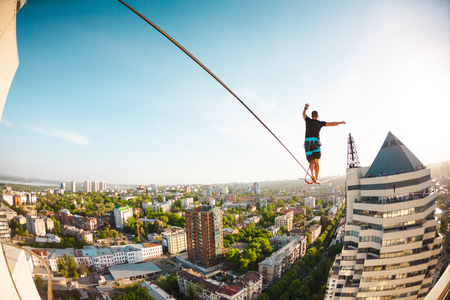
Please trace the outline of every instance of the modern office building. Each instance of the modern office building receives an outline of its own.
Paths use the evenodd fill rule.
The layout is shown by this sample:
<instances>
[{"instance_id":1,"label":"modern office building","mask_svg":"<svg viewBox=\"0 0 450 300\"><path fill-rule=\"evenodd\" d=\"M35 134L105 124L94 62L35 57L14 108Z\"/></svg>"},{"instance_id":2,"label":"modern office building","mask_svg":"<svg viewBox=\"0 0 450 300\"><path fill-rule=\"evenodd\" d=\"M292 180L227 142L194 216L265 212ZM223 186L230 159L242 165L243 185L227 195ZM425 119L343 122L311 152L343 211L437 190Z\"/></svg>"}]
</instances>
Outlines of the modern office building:
<instances>
[{"instance_id":1,"label":"modern office building","mask_svg":"<svg viewBox=\"0 0 450 300\"><path fill-rule=\"evenodd\" d=\"M198 206L192 206L185 211L188 259L192 262L197 263L206 268L210 268L223 261L223 243L222 212L220 208L207 205L200 205Z\"/></svg>"},{"instance_id":2,"label":"modern office building","mask_svg":"<svg viewBox=\"0 0 450 300\"><path fill-rule=\"evenodd\" d=\"M117 228L121 229L127 224L127 220L131 217L133 216L132 208L128 206L122 207L118 206L114 208L114 217L115 223Z\"/></svg>"},{"instance_id":3,"label":"modern office building","mask_svg":"<svg viewBox=\"0 0 450 300\"><path fill-rule=\"evenodd\" d=\"M435 214L437 194L431 189L431 173L404 144L389 132L371 167L352 167L347 170L346 184L347 188L347 209L343 250L334 263L329 277L325 299L359 299L424 299L428 292L435 272L443 238L438 231L440 223Z\"/></svg>"},{"instance_id":4,"label":"modern office building","mask_svg":"<svg viewBox=\"0 0 450 300\"><path fill-rule=\"evenodd\" d=\"M72 181L71 184L71 188L72 192L75 192L73 193L77 192L76 182L74 181Z\"/></svg>"},{"instance_id":5,"label":"modern office building","mask_svg":"<svg viewBox=\"0 0 450 300\"><path fill-rule=\"evenodd\" d=\"M60 185L60 189L65 191L65 184L63 181Z\"/></svg>"}]
</instances>

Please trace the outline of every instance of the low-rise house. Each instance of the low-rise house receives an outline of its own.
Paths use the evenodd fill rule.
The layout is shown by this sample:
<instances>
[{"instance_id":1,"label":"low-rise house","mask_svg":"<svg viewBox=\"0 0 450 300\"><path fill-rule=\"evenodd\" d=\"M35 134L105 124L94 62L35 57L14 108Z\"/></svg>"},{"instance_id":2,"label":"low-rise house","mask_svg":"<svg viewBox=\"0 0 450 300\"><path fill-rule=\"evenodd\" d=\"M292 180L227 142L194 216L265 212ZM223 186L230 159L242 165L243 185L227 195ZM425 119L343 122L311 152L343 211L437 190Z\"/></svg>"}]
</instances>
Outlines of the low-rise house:
<instances>
[{"instance_id":1,"label":"low-rise house","mask_svg":"<svg viewBox=\"0 0 450 300\"><path fill-rule=\"evenodd\" d=\"M239 230L235 228L228 228L224 227L223 230L223 235L224 237L230 234L238 234L239 232Z\"/></svg>"},{"instance_id":2,"label":"low-rise house","mask_svg":"<svg viewBox=\"0 0 450 300\"><path fill-rule=\"evenodd\" d=\"M260 217L254 216L256 217L252 217L245 220L244 221L245 224L249 224L253 222L255 225L259 223L260 219Z\"/></svg>"},{"instance_id":3,"label":"low-rise house","mask_svg":"<svg viewBox=\"0 0 450 300\"><path fill-rule=\"evenodd\" d=\"M38 243L50 243L54 242L57 243L61 243L61 239L60 237L50 233L47 233L44 237L36 236L35 241Z\"/></svg>"}]
</instances>

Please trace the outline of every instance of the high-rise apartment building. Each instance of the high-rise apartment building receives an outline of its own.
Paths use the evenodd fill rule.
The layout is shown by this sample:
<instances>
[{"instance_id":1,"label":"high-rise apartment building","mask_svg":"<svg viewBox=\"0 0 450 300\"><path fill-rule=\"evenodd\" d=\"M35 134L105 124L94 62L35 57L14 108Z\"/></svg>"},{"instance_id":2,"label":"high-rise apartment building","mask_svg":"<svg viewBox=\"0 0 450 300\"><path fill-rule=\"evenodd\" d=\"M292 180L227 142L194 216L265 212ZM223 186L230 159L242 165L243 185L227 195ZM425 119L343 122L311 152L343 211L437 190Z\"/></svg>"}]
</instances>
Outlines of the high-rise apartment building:
<instances>
[{"instance_id":1,"label":"high-rise apartment building","mask_svg":"<svg viewBox=\"0 0 450 300\"><path fill-rule=\"evenodd\" d=\"M71 189L73 193L77 192L76 183L77 182L73 181L71 183Z\"/></svg>"},{"instance_id":2,"label":"high-rise apartment building","mask_svg":"<svg viewBox=\"0 0 450 300\"><path fill-rule=\"evenodd\" d=\"M84 191L87 193L92 192L91 185L91 181L87 180L84 183Z\"/></svg>"},{"instance_id":3,"label":"high-rise apartment building","mask_svg":"<svg viewBox=\"0 0 450 300\"><path fill-rule=\"evenodd\" d=\"M100 185L100 182L98 181L92 181L91 184L91 191L93 192L97 192L101 189L99 189Z\"/></svg>"},{"instance_id":4,"label":"high-rise apartment building","mask_svg":"<svg viewBox=\"0 0 450 300\"><path fill-rule=\"evenodd\" d=\"M63 181L60 185L60 189L65 191L65 184Z\"/></svg>"},{"instance_id":5,"label":"high-rise apartment building","mask_svg":"<svg viewBox=\"0 0 450 300\"><path fill-rule=\"evenodd\" d=\"M259 185L256 181L253 185L253 192L256 194L260 193Z\"/></svg>"},{"instance_id":6,"label":"high-rise apartment building","mask_svg":"<svg viewBox=\"0 0 450 300\"><path fill-rule=\"evenodd\" d=\"M223 258L222 212L220 208L207 205L199 205L185 211L188 259L193 262L198 263L204 267L209 268L221 262Z\"/></svg>"},{"instance_id":7,"label":"high-rise apartment building","mask_svg":"<svg viewBox=\"0 0 450 300\"><path fill-rule=\"evenodd\" d=\"M0 242L10 242L11 240L11 235L9 225L9 223L6 215L0 215Z\"/></svg>"},{"instance_id":8,"label":"high-rise apartment building","mask_svg":"<svg viewBox=\"0 0 450 300\"><path fill-rule=\"evenodd\" d=\"M100 183L99 190L104 191L106 190L106 182L105 181L101 181Z\"/></svg>"},{"instance_id":9,"label":"high-rise apartment building","mask_svg":"<svg viewBox=\"0 0 450 300\"><path fill-rule=\"evenodd\" d=\"M335 261L329 276L325 299L362 299L424 299L428 292L435 272L443 237L437 232L441 224L435 214L437 194L431 189L431 174L408 148L391 133L389 133L374 161L370 167L355 167L347 169L347 209L345 229L344 246L341 254Z\"/></svg>"}]
</instances>

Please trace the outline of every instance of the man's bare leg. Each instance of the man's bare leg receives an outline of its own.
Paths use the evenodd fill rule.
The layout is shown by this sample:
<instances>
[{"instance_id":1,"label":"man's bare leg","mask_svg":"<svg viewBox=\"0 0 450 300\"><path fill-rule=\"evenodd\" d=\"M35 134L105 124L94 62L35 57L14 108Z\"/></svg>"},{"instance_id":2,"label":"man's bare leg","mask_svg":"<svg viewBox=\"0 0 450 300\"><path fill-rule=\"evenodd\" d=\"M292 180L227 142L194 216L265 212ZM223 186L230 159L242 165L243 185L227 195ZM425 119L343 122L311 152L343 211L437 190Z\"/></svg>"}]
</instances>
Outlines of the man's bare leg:
<instances>
[{"instance_id":1,"label":"man's bare leg","mask_svg":"<svg viewBox=\"0 0 450 300\"><path fill-rule=\"evenodd\" d=\"M314 164L315 174L315 178L317 182L318 180L320 167L319 166L319 159L314 159Z\"/></svg>"},{"instance_id":2,"label":"man's bare leg","mask_svg":"<svg viewBox=\"0 0 450 300\"><path fill-rule=\"evenodd\" d=\"M311 160L309 167L310 167L310 173L313 180L314 182L316 179L316 177L314 177L315 165L315 159L313 158L311 158L312 162Z\"/></svg>"}]
</instances>

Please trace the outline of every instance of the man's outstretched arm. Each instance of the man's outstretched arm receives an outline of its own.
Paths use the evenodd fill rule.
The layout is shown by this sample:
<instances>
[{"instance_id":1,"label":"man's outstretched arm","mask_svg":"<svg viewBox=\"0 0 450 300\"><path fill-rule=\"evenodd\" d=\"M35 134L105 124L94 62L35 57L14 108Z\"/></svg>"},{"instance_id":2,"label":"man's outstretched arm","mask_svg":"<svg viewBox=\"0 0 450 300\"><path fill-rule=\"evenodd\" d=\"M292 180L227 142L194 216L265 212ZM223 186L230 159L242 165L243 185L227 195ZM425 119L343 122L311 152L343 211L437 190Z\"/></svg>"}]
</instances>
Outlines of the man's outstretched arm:
<instances>
[{"instance_id":1,"label":"man's outstretched arm","mask_svg":"<svg viewBox=\"0 0 450 300\"><path fill-rule=\"evenodd\" d=\"M336 126L342 124L346 124L346 122L344 121L340 121L342 122L328 122L327 121L326 126Z\"/></svg>"},{"instance_id":2,"label":"man's outstretched arm","mask_svg":"<svg viewBox=\"0 0 450 300\"><path fill-rule=\"evenodd\" d=\"M309 104L305 104L305 105L302 115L304 119L308 116L307 115L306 112L309 107Z\"/></svg>"}]
</instances>

